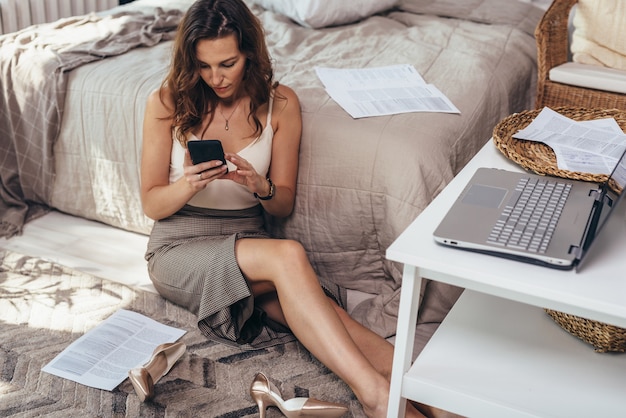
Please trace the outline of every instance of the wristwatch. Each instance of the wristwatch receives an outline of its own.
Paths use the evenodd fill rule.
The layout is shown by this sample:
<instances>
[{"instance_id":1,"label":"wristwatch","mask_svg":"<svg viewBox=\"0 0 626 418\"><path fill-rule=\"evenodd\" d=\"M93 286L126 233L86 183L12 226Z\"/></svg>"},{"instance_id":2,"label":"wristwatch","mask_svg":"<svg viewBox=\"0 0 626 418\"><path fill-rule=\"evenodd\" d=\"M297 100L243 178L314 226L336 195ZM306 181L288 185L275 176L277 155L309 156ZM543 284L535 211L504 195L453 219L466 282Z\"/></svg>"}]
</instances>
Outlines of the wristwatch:
<instances>
[{"instance_id":1,"label":"wristwatch","mask_svg":"<svg viewBox=\"0 0 626 418\"><path fill-rule=\"evenodd\" d=\"M254 194L255 198L262 200L269 200L273 198L275 190L275 186L269 177L266 178L266 179L269 183L270 187L269 194L266 196L260 196L255 192Z\"/></svg>"}]
</instances>

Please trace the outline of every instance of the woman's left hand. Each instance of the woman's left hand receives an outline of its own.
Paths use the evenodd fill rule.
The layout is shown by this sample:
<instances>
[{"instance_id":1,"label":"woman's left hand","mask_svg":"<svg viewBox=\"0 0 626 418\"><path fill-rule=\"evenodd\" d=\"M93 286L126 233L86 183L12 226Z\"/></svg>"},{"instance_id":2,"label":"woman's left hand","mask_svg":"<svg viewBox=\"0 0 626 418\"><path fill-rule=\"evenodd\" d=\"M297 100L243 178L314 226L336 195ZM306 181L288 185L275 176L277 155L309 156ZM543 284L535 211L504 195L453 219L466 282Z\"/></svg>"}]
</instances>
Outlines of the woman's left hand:
<instances>
[{"instance_id":1,"label":"woman's left hand","mask_svg":"<svg viewBox=\"0 0 626 418\"><path fill-rule=\"evenodd\" d=\"M251 193L256 193L260 195L268 195L268 182L265 177L257 173L252 164L238 155L233 153L225 153L226 160L229 161L236 166L236 170L231 170L226 174L221 177L224 179L229 179L234 181L247 187Z\"/></svg>"}]
</instances>

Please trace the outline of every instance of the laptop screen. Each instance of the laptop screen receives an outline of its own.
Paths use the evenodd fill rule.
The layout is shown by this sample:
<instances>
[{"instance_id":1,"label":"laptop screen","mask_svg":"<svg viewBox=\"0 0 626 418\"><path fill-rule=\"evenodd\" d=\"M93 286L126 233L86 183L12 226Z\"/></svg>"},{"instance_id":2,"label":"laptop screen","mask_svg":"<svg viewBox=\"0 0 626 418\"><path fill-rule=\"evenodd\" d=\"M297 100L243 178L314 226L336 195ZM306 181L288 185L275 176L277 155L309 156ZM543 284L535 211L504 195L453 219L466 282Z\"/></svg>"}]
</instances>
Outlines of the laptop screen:
<instances>
[{"instance_id":1,"label":"laptop screen","mask_svg":"<svg viewBox=\"0 0 626 418\"><path fill-rule=\"evenodd\" d=\"M594 211L590 219L590 224L578 256L578 261L576 269L579 270L583 259L591 245L606 223L611 213L614 212L624 195L624 188L626 185L626 150L617 163L611 174L602 187L602 191L595 202Z\"/></svg>"}]
</instances>

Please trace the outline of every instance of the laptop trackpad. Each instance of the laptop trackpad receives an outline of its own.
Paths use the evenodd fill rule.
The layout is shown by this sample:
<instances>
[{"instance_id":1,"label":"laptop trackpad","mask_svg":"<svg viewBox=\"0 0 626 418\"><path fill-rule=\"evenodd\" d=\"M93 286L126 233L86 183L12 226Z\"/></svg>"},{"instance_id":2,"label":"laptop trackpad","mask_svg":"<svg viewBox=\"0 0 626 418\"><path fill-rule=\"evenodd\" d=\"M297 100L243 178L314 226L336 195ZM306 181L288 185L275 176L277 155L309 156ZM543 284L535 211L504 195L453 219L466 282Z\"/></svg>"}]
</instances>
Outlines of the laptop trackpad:
<instances>
[{"instance_id":1,"label":"laptop trackpad","mask_svg":"<svg viewBox=\"0 0 626 418\"><path fill-rule=\"evenodd\" d=\"M507 189L479 184L473 184L462 199L463 203L491 208L495 208L499 207L507 193Z\"/></svg>"}]
</instances>

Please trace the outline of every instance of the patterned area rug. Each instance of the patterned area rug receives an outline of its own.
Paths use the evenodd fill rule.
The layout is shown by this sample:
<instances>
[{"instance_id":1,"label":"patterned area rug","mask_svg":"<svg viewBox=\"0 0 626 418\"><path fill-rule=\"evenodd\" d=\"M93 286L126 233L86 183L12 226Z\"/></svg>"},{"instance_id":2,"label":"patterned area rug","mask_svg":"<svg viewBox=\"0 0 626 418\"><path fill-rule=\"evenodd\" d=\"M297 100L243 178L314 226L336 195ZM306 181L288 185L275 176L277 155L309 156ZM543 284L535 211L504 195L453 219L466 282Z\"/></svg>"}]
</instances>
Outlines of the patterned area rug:
<instances>
[{"instance_id":1,"label":"patterned area rug","mask_svg":"<svg viewBox=\"0 0 626 418\"><path fill-rule=\"evenodd\" d=\"M298 343L291 343L263 350L245 351L209 341L198 331L192 314L155 294L91 276L41 259L0 250L0 417L15 417L254 417L258 416L258 409L248 393L250 383L257 371L264 371L282 391L284 397L307 396L348 404L350 409L348 416L363 417L363 411L349 388ZM72 342L119 309L126 309L141 313L162 323L187 330L182 339L188 346L187 352L170 372L155 387L155 397L151 402L141 403L128 379L111 392L92 388L42 372L41 368ZM269 408L267 417L283 416L276 408Z\"/></svg>"}]
</instances>

